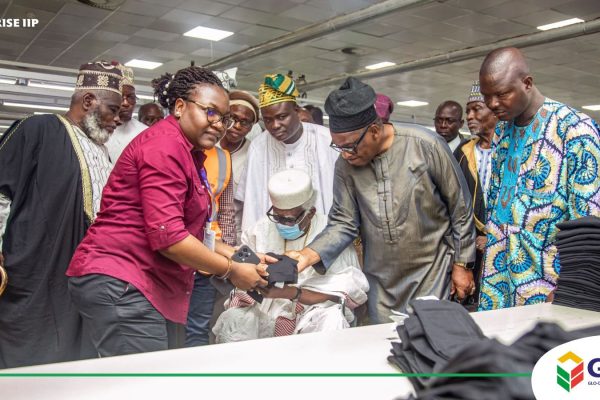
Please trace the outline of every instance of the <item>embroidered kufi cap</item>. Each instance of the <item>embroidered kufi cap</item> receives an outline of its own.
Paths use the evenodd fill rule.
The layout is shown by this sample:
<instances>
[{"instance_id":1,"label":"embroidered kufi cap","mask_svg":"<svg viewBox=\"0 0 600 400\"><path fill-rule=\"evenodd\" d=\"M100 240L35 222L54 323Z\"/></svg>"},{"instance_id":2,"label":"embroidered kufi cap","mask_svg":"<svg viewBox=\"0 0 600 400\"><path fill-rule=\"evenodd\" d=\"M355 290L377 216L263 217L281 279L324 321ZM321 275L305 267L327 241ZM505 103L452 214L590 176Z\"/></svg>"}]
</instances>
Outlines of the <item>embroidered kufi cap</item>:
<instances>
[{"instance_id":1,"label":"embroidered kufi cap","mask_svg":"<svg viewBox=\"0 0 600 400\"><path fill-rule=\"evenodd\" d=\"M468 98L467 104L471 102L484 102L484 100L483 96L480 91L480 86L479 81L475 81L472 86L471 91Z\"/></svg>"},{"instance_id":2,"label":"embroidered kufi cap","mask_svg":"<svg viewBox=\"0 0 600 400\"><path fill-rule=\"evenodd\" d=\"M263 108L275 104L288 101L295 102L296 98L299 94L293 79L286 75L278 74L273 74L271 75L266 75L263 85L262 83L258 90L260 107Z\"/></svg>"},{"instance_id":3,"label":"embroidered kufi cap","mask_svg":"<svg viewBox=\"0 0 600 400\"><path fill-rule=\"evenodd\" d=\"M310 200L313 195L313 188L310 176L304 171L296 169L289 169L278 172L269 179L268 186L269 196L274 207L284 210L288 210L300 206Z\"/></svg>"},{"instance_id":4,"label":"embroidered kufi cap","mask_svg":"<svg viewBox=\"0 0 600 400\"><path fill-rule=\"evenodd\" d=\"M123 76L117 62L110 63L105 61L98 61L81 65L78 74L75 90L106 90L115 92L122 95Z\"/></svg>"}]
</instances>

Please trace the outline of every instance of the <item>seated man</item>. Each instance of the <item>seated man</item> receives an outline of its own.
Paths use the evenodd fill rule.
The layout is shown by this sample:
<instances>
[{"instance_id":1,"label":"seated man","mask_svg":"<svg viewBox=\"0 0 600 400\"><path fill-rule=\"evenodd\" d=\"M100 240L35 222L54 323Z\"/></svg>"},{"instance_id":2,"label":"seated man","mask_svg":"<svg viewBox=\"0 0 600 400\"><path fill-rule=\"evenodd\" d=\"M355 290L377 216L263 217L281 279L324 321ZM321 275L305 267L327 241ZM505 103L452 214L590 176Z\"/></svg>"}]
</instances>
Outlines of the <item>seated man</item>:
<instances>
[{"instance_id":1,"label":"seated man","mask_svg":"<svg viewBox=\"0 0 600 400\"><path fill-rule=\"evenodd\" d=\"M229 342L318 331L348 328L354 317L352 310L367 301L366 293L369 287L366 278L359 268L358 258L353 246L349 246L337 258L325 275L320 275L311 267L299 273L297 285L286 285L282 288L274 287L259 290L265 298L261 303L257 303L245 292L234 290L225 305L226 310L219 318L213 329L217 343ZM257 252L272 252L278 254L291 250L299 250L312 241L327 224L327 216L317 213L314 204L316 196L309 175L299 169L282 171L273 175L268 184L268 192L273 205L264 217L242 235L242 242Z\"/></svg>"}]
</instances>

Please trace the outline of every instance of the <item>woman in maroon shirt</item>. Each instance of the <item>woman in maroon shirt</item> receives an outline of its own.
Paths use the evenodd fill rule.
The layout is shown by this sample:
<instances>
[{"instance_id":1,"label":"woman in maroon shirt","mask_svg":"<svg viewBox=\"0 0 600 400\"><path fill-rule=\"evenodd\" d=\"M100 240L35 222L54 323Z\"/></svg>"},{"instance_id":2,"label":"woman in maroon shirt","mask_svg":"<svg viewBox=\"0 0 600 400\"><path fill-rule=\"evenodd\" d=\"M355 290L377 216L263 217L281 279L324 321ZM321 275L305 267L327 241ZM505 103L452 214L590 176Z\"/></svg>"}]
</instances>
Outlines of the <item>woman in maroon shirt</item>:
<instances>
[{"instance_id":1,"label":"woman in maroon shirt","mask_svg":"<svg viewBox=\"0 0 600 400\"><path fill-rule=\"evenodd\" d=\"M128 145L117 162L104 189L100 212L75 253L67 272L71 296L89 329L94 344L100 356L107 356L167 349L166 320L185 324L196 270L201 270L229 280L242 290L267 285L263 278L265 266L238 263L231 260L234 249L220 242L215 243L210 226L210 195L203 168L204 155L202 149L213 148L230 124L228 96L219 79L210 71L197 67L188 67L177 72L158 97L162 105L175 110L172 115L145 130Z\"/></svg>"}]
</instances>

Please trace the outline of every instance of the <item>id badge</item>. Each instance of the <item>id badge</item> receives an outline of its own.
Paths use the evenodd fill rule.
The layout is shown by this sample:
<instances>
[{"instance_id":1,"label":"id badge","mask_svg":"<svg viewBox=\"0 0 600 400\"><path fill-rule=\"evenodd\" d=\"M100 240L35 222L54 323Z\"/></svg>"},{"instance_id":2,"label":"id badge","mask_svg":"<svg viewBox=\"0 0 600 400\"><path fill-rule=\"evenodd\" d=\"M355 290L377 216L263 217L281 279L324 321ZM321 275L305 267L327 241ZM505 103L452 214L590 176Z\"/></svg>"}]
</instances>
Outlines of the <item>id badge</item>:
<instances>
[{"instance_id":1,"label":"id badge","mask_svg":"<svg viewBox=\"0 0 600 400\"><path fill-rule=\"evenodd\" d=\"M213 251L215 250L216 232L212 229L211 224L212 223L208 222L207 223L204 230L204 238L203 243L209 250Z\"/></svg>"}]
</instances>

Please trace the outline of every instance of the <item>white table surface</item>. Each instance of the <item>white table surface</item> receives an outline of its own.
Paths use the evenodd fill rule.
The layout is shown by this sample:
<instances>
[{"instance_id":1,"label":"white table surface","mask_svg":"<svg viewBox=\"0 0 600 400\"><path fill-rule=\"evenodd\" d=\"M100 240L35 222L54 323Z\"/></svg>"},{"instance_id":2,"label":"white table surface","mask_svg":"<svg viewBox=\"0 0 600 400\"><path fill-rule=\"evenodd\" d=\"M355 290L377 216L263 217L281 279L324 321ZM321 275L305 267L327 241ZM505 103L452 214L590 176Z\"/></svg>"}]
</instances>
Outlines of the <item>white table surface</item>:
<instances>
[{"instance_id":1,"label":"white table surface","mask_svg":"<svg viewBox=\"0 0 600 400\"><path fill-rule=\"evenodd\" d=\"M399 371L386 361L391 349L390 340L398 340L393 323L330 332L316 333L142 354L37 366L8 370L0 370L0 373L239 373L391 373ZM28 399L68 400L73 399L167 399L171 396L218 399L265 399L282 397L286 400L331 398L336 399L391 399L411 393L412 388L407 378L386 376L382 377L131 377L86 377L16 378L0 377L0 398L13 400ZM569 330L600 324L600 313L563 307L549 304L529 306L470 314L486 335L510 343L523 333L529 330L539 321L554 321Z\"/></svg>"}]
</instances>

